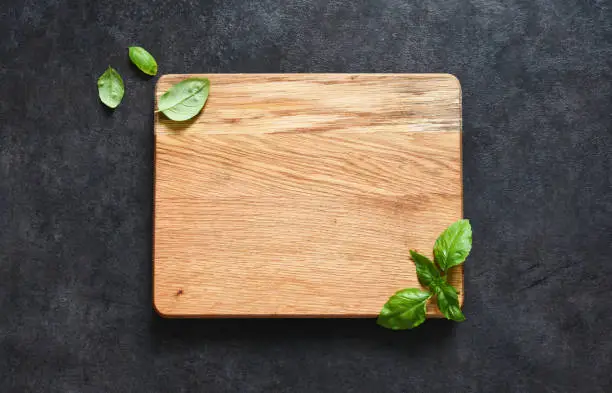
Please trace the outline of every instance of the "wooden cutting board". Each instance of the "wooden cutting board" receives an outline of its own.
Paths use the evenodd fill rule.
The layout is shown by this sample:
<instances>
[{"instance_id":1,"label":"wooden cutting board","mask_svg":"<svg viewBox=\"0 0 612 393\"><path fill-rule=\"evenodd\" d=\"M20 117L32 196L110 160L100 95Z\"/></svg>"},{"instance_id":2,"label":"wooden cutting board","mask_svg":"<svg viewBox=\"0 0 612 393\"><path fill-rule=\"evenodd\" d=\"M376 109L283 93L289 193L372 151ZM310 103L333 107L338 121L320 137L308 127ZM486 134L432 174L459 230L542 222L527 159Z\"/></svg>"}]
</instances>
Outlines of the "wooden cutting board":
<instances>
[{"instance_id":1,"label":"wooden cutting board","mask_svg":"<svg viewBox=\"0 0 612 393\"><path fill-rule=\"evenodd\" d=\"M461 112L461 89L457 78L447 74L206 74L212 85L205 109L192 121L178 124L156 113L155 130L154 270L153 285L154 307L164 317L375 317L390 295L403 288L419 286L409 249L416 249L431 256L433 244L439 233L462 215ZM193 75L164 75L157 84L157 98L176 82ZM460 291L460 300L463 304L463 270L460 266L450 273L449 279ZM428 309L428 316L441 316L433 304Z\"/></svg>"}]
</instances>

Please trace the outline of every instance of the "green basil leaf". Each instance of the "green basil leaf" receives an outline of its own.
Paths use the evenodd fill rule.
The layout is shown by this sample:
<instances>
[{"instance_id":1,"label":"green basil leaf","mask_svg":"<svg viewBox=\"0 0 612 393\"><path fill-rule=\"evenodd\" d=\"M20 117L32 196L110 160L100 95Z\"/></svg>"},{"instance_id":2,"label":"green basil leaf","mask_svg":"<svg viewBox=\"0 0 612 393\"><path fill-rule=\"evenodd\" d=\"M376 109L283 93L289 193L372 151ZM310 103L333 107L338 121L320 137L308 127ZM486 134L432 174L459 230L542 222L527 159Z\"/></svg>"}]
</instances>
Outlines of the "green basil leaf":
<instances>
[{"instance_id":1,"label":"green basil leaf","mask_svg":"<svg viewBox=\"0 0 612 393\"><path fill-rule=\"evenodd\" d=\"M457 290L452 285L445 281L439 281L434 289L435 295L436 293L438 307L447 319L459 322L464 321L465 317L459 305L458 294Z\"/></svg>"},{"instance_id":2,"label":"green basil leaf","mask_svg":"<svg viewBox=\"0 0 612 393\"><path fill-rule=\"evenodd\" d=\"M413 250L410 250L410 255L416 266L416 270L418 278L422 285L426 286L430 286L433 282L440 278L440 273L437 268L431 260L425 256L424 256Z\"/></svg>"},{"instance_id":3,"label":"green basil leaf","mask_svg":"<svg viewBox=\"0 0 612 393\"><path fill-rule=\"evenodd\" d=\"M99 77L97 83L100 100L107 106L111 108L116 108L120 103L124 95L124 84L122 78L116 70L109 66L107 70Z\"/></svg>"},{"instance_id":4,"label":"green basil leaf","mask_svg":"<svg viewBox=\"0 0 612 393\"><path fill-rule=\"evenodd\" d=\"M472 244L472 230L469 220L463 219L454 223L445 230L437 239L434 246L434 252L435 260L442 270L446 272L450 268L464 262L471 250Z\"/></svg>"},{"instance_id":5,"label":"green basil leaf","mask_svg":"<svg viewBox=\"0 0 612 393\"><path fill-rule=\"evenodd\" d=\"M158 111L163 113L172 120L179 121L189 120L200 112L204 105L208 97L210 86L210 81L205 78L188 78L176 84L160 97L158 101Z\"/></svg>"},{"instance_id":6,"label":"green basil leaf","mask_svg":"<svg viewBox=\"0 0 612 393\"><path fill-rule=\"evenodd\" d=\"M153 76L157 74L158 66L156 61L152 55L142 47L132 46L134 47L129 47L129 57L133 64L146 74Z\"/></svg>"},{"instance_id":7,"label":"green basil leaf","mask_svg":"<svg viewBox=\"0 0 612 393\"><path fill-rule=\"evenodd\" d=\"M397 330L410 329L419 325L425 321L426 311L426 306L428 299L433 295L429 292L416 289L405 289L397 292L391 296L381 311L377 321L379 325L389 329Z\"/></svg>"}]
</instances>

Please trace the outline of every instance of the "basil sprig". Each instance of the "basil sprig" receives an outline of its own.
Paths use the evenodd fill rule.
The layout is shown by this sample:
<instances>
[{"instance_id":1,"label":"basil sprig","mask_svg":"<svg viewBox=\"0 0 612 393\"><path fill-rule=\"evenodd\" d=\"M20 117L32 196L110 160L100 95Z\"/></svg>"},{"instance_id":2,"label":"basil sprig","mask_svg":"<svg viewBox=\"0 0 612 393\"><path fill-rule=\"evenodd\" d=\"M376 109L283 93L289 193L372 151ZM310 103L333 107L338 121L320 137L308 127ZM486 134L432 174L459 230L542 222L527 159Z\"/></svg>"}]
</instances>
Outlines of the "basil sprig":
<instances>
[{"instance_id":1,"label":"basil sprig","mask_svg":"<svg viewBox=\"0 0 612 393\"><path fill-rule=\"evenodd\" d=\"M435 297L439 309L447 319L459 322L466 320L459 305L458 292L446 279L448 270L463 263L471 250L472 242L472 230L468 219L463 219L452 224L439 236L435 243L434 250L435 263L425 256L414 250L410 250L411 259L414 261L419 282L430 290L413 289L415 288L401 290L391 296L381 311L377 321L378 324L386 328L397 330L411 329L418 326L424 322L426 317L426 306L429 299Z\"/></svg>"}]
</instances>

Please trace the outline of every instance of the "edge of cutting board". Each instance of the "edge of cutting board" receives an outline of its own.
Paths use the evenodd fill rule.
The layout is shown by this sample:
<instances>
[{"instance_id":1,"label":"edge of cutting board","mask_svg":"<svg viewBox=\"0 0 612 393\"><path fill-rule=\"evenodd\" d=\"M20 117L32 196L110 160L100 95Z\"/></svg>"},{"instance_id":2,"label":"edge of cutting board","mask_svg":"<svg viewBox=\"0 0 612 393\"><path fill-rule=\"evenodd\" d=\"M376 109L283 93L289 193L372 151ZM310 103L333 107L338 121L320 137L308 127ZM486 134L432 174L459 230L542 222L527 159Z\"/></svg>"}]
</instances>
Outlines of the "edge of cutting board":
<instances>
[{"instance_id":1,"label":"edge of cutting board","mask_svg":"<svg viewBox=\"0 0 612 393\"><path fill-rule=\"evenodd\" d=\"M156 220L153 216L152 247L152 269L152 307L160 317L170 319L242 319L246 318L257 319L331 319L335 318L348 319L362 319L377 318L379 314L326 314L322 315L310 314L252 314L248 315L242 314L184 314L164 313L157 305L155 299L155 232ZM303 75L307 76L318 75L369 75L404 76L408 75L422 77L434 76L451 78L456 82L459 93L459 145L461 190L460 188L461 198L460 202L462 218L464 215L464 206L463 195L464 191L463 180L463 102L461 81L454 74L448 73L229 73L220 75L279 76L289 75L296 76ZM156 110L159 93L159 86L161 81L168 78L187 78L205 73L190 73L188 74L162 74L156 82L154 93L154 111ZM452 268L452 275L461 275L461 286L459 296L459 307L463 309L465 298L465 283L464 264ZM428 303L426 317L433 319L445 318L434 303ZM154 112L154 137L157 138L157 133L159 113ZM153 212L155 216L155 195L157 191L155 184L155 173L153 179ZM153 162L155 172L156 152L156 141L155 140Z\"/></svg>"}]
</instances>

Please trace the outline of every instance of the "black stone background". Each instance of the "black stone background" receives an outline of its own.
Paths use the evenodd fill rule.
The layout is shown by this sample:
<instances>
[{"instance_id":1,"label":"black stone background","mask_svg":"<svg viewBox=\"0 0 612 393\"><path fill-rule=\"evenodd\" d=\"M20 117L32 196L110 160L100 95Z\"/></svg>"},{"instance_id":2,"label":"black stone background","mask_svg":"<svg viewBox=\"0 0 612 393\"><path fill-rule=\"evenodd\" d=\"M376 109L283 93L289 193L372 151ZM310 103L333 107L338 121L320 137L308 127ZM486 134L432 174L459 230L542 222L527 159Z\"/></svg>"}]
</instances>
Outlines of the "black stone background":
<instances>
[{"instance_id":1,"label":"black stone background","mask_svg":"<svg viewBox=\"0 0 612 393\"><path fill-rule=\"evenodd\" d=\"M133 1L3 0L0 12L0 391L6 392L612 392L612 298L612 154L612 3L604 0L355 0ZM152 104L155 79L142 76L128 63L127 46L142 44L156 56L162 73L225 72L449 72L458 76L463 86L465 214L473 220L474 250L466 266L466 323L431 322L412 332L393 332L378 328L372 320L162 320L151 308L152 146ZM112 113L97 101L96 79L110 63L124 76L127 90L122 105Z\"/></svg>"}]
</instances>

